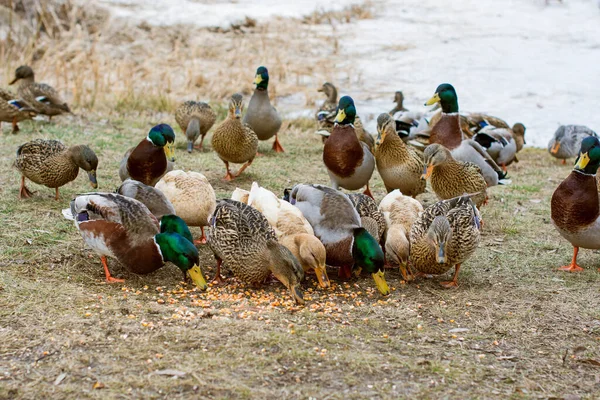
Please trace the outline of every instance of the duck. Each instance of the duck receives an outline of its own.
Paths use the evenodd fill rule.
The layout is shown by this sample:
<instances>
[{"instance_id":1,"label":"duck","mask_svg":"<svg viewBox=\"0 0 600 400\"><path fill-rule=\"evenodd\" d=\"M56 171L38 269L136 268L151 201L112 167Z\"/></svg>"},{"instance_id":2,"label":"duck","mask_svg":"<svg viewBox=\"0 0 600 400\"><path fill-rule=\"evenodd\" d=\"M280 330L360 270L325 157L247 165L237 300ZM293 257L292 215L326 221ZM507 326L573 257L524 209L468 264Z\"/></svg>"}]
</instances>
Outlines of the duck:
<instances>
[{"instance_id":1,"label":"duck","mask_svg":"<svg viewBox=\"0 0 600 400\"><path fill-rule=\"evenodd\" d=\"M512 128L512 132L514 140L515 140L517 148L517 153L520 152L526 143L525 136L526 128L524 124L520 123L515 123ZM515 159L515 162L518 162L518 159Z\"/></svg>"},{"instance_id":2,"label":"duck","mask_svg":"<svg viewBox=\"0 0 600 400\"><path fill-rule=\"evenodd\" d=\"M322 137L325 141L335 123L335 119L338 103L338 93L336 88L331 82L325 82L319 90L318 88L318 92L324 93L327 97L321 105L315 114L315 118L318 124L320 130L325 128L327 135Z\"/></svg>"},{"instance_id":3,"label":"duck","mask_svg":"<svg viewBox=\"0 0 600 400\"><path fill-rule=\"evenodd\" d=\"M50 119L54 116L66 113L71 113L69 106L63 100L55 89L48 84L35 82L34 72L30 66L22 65L16 69L14 79L9 83L12 85L21 80L18 89L18 94L30 107L34 109L36 113L46 115L50 117Z\"/></svg>"},{"instance_id":4,"label":"duck","mask_svg":"<svg viewBox=\"0 0 600 400\"><path fill-rule=\"evenodd\" d=\"M379 205L379 210L383 214L386 225L386 229L384 237L384 248L387 263L392 266L398 266L402 276L405 281L409 281L408 265L410 254L410 233L412 226L424 209L420 202L412 197L404 194L397 188L386 195L381 201Z\"/></svg>"},{"instance_id":5,"label":"duck","mask_svg":"<svg viewBox=\"0 0 600 400\"><path fill-rule=\"evenodd\" d=\"M426 105L441 104L442 110L441 117L437 123L431 125L431 128L428 134L422 133L419 135L429 135L429 144L439 143L443 145L451 151L454 158L459 161L474 163L479 166L486 181L488 186L495 186L501 183L511 183L506 179L506 174L487 153L483 147L474 140L466 138L461 128L457 96L456 92L453 86L447 83L443 83L437 87L434 96L426 102Z\"/></svg>"},{"instance_id":6,"label":"duck","mask_svg":"<svg viewBox=\"0 0 600 400\"><path fill-rule=\"evenodd\" d=\"M432 274L437 275L445 273L454 266L455 270L452 281L441 282L442 287L451 288L458 286L458 276L461 265L475 252L480 242L480 235L481 221L479 211L468 194L451 199L443 200L431 205L424 210L413 224L410 233L410 266L420 274Z\"/></svg>"},{"instance_id":7,"label":"duck","mask_svg":"<svg viewBox=\"0 0 600 400\"><path fill-rule=\"evenodd\" d=\"M256 134L259 140L267 140L275 136L272 148L275 152L285 152L279 141L278 134L282 124L282 120L276 109L271 104L268 92L269 76L267 68L261 65L256 71L254 83L256 87L252 96L249 102L247 111L244 117L243 122L249 125Z\"/></svg>"},{"instance_id":8,"label":"duck","mask_svg":"<svg viewBox=\"0 0 600 400\"><path fill-rule=\"evenodd\" d=\"M314 272L321 287L325 288L331 286L326 271L326 251L324 246L315 235L312 227L299 209L288 202L280 199L272 192L260 186L257 182L253 183L246 202L263 214L274 230L280 244L288 248L301 264L305 273L310 271Z\"/></svg>"},{"instance_id":9,"label":"duck","mask_svg":"<svg viewBox=\"0 0 600 400\"><path fill-rule=\"evenodd\" d=\"M124 181L116 191L118 194L141 201L159 221L166 215L175 215L176 211L171 203L159 189L128 178L128 179Z\"/></svg>"},{"instance_id":10,"label":"duck","mask_svg":"<svg viewBox=\"0 0 600 400\"><path fill-rule=\"evenodd\" d=\"M243 109L243 96L238 93L231 96L229 104L229 109L227 118L214 129L211 141L213 149L225 164L226 170L225 180L230 181L239 176L245 169L251 165L257 153L258 147L258 138L255 132L248 124L244 123L240 120ZM243 164L235 175L230 172L229 163L234 163Z\"/></svg>"},{"instance_id":11,"label":"duck","mask_svg":"<svg viewBox=\"0 0 600 400\"><path fill-rule=\"evenodd\" d=\"M37 115L34 109L29 106L25 101L18 99L11 93L0 88L0 127L2 122L8 122L12 123L12 133L16 134L19 130L18 122L25 120L31 119Z\"/></svg>"},{"instance_id":12,"label":"duck","mask_svg":"<svg viewBox=\"0 0 600 400\"><path fill-rule=\"evenodd\" d=\"M376 239L378 243L381 243L386 227L385 219L383 215L379 210L377 205L374 199L366 195L358 193L349 193L347 195L360 217L362 227L363 227Z\"/></svg>"},{"instance_id":13,"label":"duck","mask_svg":"<svg viewBox=\"0 0 600 400\"><path fill-rule=\"evenodd\" d=\"M423 156L415 149L406 145L402 139L397 135L395 122L389 114L381 113L377 119L377 127L378 135L376 141L374 154L378 171L384 183L384 185L388 193L399 188L401 192L413 197L425 192L426 186L426 182L420 179L424 167Z\"/></svg>"},{"instance_id":14,"label":"duck","mask_svg":"<svg viewBox=\"0 0 600 400\"><path fill-rule=\"evenodd\" d=\"M498 128L488 125L481 129L478 133L474 135L473 140L481 145L487 152L490 157L506 172L506 166L511 164L516 160L517 146L515 139L510 128Z\"/></svg>"},{"instance_id":15,"label":"duck","mask_svg":"<svg viewBox=\"0 0 600 400\"><path fill-rule=\"evenodd\" d=\"M26 178L36 183L55 189L55 200L59 201L59 188L77 178L80 168L87 172L92 189L98 187L96 172L98 164L98 158L88 145L76 145L68 147L58 140L35 139L20 146L17 151L14 165L21 173L21 184L18 199L30 198L33 194L25 185Z\"/></svg>"},{"instance_id":16,"label":"duck","mask_svg":"<svg viewBox=\"0 0 600 400\"><path fill-rule=\"evenodd\" d=\"M185 133L187 140L187 150L190 154L193 150L195 141L200 137L200 143L197 149L202 150L204 138L216 121L216 114L207 103L198 101L186 101L177 108L175 112L175 119L181 130Z\"/></svg>"},{"instance_id":17,"label":"duck","mask_svg":"<svg viewBox=\"0 0 600 400\"><path fill-rule=\"evenodd\" d=\"M217 261L217 271L214 281L222 284L223 280L220 274L222 265L230 269L237 278L246 283L256 286L262 283L272 274L288 289L292 298L298 304L304 304L304 297L301 287L301 282L304 277L304 271L299 262L289 250L278 242L274 231L264 216L256 209L246 204L230 199L223 199L218 202L211 222L211 226L208 237L208 243Z\"/></svg>"},{"instance_id":18,"label":"duck","mask_svg":"<svg viewBox=\"0 0 600 400\"><path fill-rule=\"evenodd\" d=\"M70 212L77 228L85 243L100 256L105 274L106 282L111 283L124 282L124 279L113 278L108 267L107 257L114 258L127 269L134 273L143 275L156 271L169 261L176 265L183 273L184 280L191 279L200 290L207 290L207 285L199 265L199 252L192 243L178 232L189 230L180 218L170 220L171 230L163 229L148 208L138 200L115 193L88 193L79 195L70 202ZM166 223L169 219L162 218Z\"/></svg>"},{"instance_id":19,"label":"duck","mask_svg":"<svg viewBox=\"0 0 600 400\"><path fill-rule=\"evenodd\" d=\"M199 226L203 235L195 244L202 244L206 243L205 227L209 225L209 221L216 208L216 196L213 188L206 177L201 173L192 171L174 170L164 175L156 184L156 188L161 191L174 207L176 215L183 219L188 226Z\"/></svg>"},{"instance_id":20,"label":"duck","mask_svg":"<svg viewBox=\"0 0 600 400\"><path fill-rule=\"evenodd\" d=\"M569 241L573 247L573 255L571 263L558 269L569 272L578 272L584 269L577 264L577 259L579 248L592 249L600 249L600 203L597 179L597 171L600 164L600 140L595 136L587 136L581 140L579 153L572 171L565 180L560 183L553 193L551 200L551 218L554 225L561 236Z\"/></svg>"},{"instance_id":21,"label":"duck","mask_svg":"<svg viewBox=\"0 0 600 400\"><path fill-rule=\"evenodd\" d=\"M360 217L349 198L341 192L326 186L311 184L297 184L290 193L290 202L301 210L303 214L312 226L315 234L325 246L326 252L326 261L328 265L340 267L339 276L346 279L350 278L353 267L356 273L365 272L370 273L381 295L389 295L389 288L385 279L384 270L384 254L376 239L361 225Z\"/></svg>"},{"instance_id":22,"label":"duck","mask_svg":"<svg viewBox=\"0 0 600 400\"><path fill-rule=\"evenodd\" d=\"M169 169L169 162L175 162L174 148L175 134L171 126L167 124L160 124L153 127L149 132L146 138L141 141L137 146L128 150L121 161L119 171L119 176L123 182L128 178L138 181L150 186L154 186L159 180Z\"/></svg>"},{"instance_id":23,"label":"duck","mask_svg":"<svg viewBox=\"0 0 600 400\"><path fill-rule=\"evenodd\" d=\"M366 186L365 194L372 196L369 187L369 182L375 167L375 158L367 145L357 139L354 126L356 111L353 99L348 96L343 96L339 101L336 119L331 135L325 143L323 151L323 160L330 178L332 188L336 190L342 188L349 190L356 190Z\"/></svg>"},{"instance_id":24,"label":"duck","mask_svg":"<svg viewBox=\"0 0 600 400\"><path fill-rule=\"evenodd\" d=\"M567 158L577 157L583 139L589 136L597 137L596 132L586 126L580 125L561 125L554 134L548 145L548 150L553 157L561 159L564 166Z\"/></svg>"},{"instance_id":25,"label":"duck","mask_svg":"<svg viewBox=\"0 0 600 400\"><path fill-rule=\"evenodd\" d=\"M436 195L443 200L450 199L461 195L465 193L474 194L473 199L478 208L486 202L487 196L486 191L487 185L479 167L475 164L456 160L452 155L449 150L440 144L432 144L425 149L424 156L425 168L421 179L431 179L431 186Z\"/></svg>"},{"instance_id":26,"label":"duck","mask_svg":"<svg viewBox=\"0 0 600 400\"><path fill-rule=\"evenodd\" d=\"M239 188L237 188L232 192L231 197L231 199L234 200L242 202L248 205L248 201L250 193L248 190L243 189Z\"/></svg>"},{"instance_id":27,"label":"duck","mask_svg":"<svg viewBox=\"0 0 600 400\"><path fill-rule=\"evenodd\" d=\"M408 111L404 106L403 104L404 100L404 96L402 91L396 91L394 95L394 99L393 101L395 104L394 108L393 108L388 112L389 116L393 117L396 113L401 112Z\"/></svg>"}]
</instances>

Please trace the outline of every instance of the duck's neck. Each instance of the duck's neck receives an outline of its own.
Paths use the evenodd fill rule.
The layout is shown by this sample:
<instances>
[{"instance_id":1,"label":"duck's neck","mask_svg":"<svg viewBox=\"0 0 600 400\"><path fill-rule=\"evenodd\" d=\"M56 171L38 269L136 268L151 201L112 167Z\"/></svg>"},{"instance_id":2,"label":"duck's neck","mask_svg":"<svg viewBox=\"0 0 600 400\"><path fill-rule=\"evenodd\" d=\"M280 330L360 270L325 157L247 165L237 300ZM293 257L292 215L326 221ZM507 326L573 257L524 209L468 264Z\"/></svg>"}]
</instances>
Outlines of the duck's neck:
<instances>
[{"instance_id":1,"label":"duck's neck","mask_svg":"<svg viewBox=\"0 0 600 400\"><path fill-rule=\"evenodd\" d=\"M551 215L553 220L558 226L562 228L566 226L585 226L595 221L600 214L600 205L595 174L586 174L582 172L574 170L559 186L553 194L551 204Z\"/></svg>"},{"instance_id":2,"label":"duck's neck","mask_svg":"<svg viewBox=\"0 0 600 400\"><path fill-rule=\"evenodd\" d=\"M333 88L331 88L328 94L328 101L332 103L336 103L337 105L337 97L338 97L337 93L337 89Z\"/></svg>"},{"instance_id":3,"label":"duck's neck","mask_svg":"<svg viewBox=\"0 0 600 400\"><path fill-rule=\"evenodd\" d=\"M32 77L22 78L21 77L21 81L20 85L22 86L31 84L35 82L34 76L30 76Z\"/></svg>"}]
</instances>

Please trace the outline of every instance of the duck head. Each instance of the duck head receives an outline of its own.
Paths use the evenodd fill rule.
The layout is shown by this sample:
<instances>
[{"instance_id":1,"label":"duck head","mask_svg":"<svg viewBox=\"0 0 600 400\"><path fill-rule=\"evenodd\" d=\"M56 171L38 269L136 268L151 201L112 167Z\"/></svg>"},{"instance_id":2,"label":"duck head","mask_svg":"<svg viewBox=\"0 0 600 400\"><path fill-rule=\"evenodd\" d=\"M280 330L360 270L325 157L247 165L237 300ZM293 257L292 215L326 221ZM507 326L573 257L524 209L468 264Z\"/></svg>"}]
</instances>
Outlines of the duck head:
<instances>
[{"instance_id":1,"label":"duck head","mask_svg":"<svg viewBox=\"0 0 600 400\"><path fill-rule=\"evenodd\" d=\"M22 65L17 68L15 72L15 78L8 84L11 85L22 79L29 79L34 80L34 73L31 67L30 67L26 65Z\"/></svg>"},{"instance_id":2,"label":"duck head","mask_svg":"<svg viewBox=\"0 0 600 400\"><path fill-rule=\"evenodd\" d=\"M434 96L429 99L425 104L427 106L434 105L432 104L440 103L443 113L456 113L459 111L458 104L457 95L455 90L453 86L447 83L443 83L437 87Z\"/></svg>"},{"instance_id":3,"label":"duck head","mask_svg":"<svg viewBox=\"0 0 600 400\"><path fill-rule=\"evenodd\" d=\"M205 278L199 265L199 254L197 248L189 240L177 233L173 232L158 233L154 238L155 242L159 246L162 257L164 261L169 261L176 265L184 273L184 280L191 279L198 288L202 290L206 290L207 286Z\"/></svg>"},{"instance_id":4,"label":"duck head","mask_svg":"<svg viewBox=\"0 0 600 400\"><path fill-rule=\"evenodd\" d=\"M452 237L452 230L446 216L436 216L430 226L427 233L427 238L430 244L435 251L436 257L436 262L440 264L445 264L447 261L447 246Z\"/></svg>"},{"instance_id":5,"label":"duck head","mask_svg":"<svg viewBox=\"0 0 600 400\"><path fill-rule=\"evenodd\" d=\"M600 142L598 138L593 136L588 136L581 143L580 151L575 163L574 170L587 174L595 175L600 165Z\"/></svg>"},{"instance_id":6,"label":"duck head","mask_svg":"<svg viewBox=\"0 0 600 400\"><path fill-rule=\"evenodd\" d=\"M171 215L165 215L161 218L160 223L160 232L163 233L171 232L172 233L177 233L185 238L193 244L193 237L189 228L185 222L179 217L175 215L169 214Z\"/></svg>"},{"instance_id":7,"label":"duck head","mask_svg":"<svg viewBox=\"0 0 600 400\"><path fill-rule=\"evenodd\" d=\"M388 134L393 132L395 135L395 122L392 118L388 113L381 113L377 119L377 130L378 134L375 143L376 147L379 147L384 141ZM389 130L392 129L392 131Z\"/></svg>"},{"instance_id":8,"label":"duck head","mask_svg":"<svg viewBox=\"0 0 600 400\"><path fill-rule=\"evenodd\" d=\"M434 167L442 164L448 160L451 156L449 150L442 145L438 144L431 144L425 149L424 154L424 165L425 165L423 173L421 177L422 180L426 180L430 177Z\"/></svg>"},{"instance_id":9,"label":"duck head","mask_svg":"<svg viewBox=\"0 0 600 400\"><path fill-rule=\"evenodd\" d=\"M352 255L357 266L361 271L364 270L371 274L375 282L377 287L381 294L385 295L389 295L389 288L384 276L384 255L382 250L375 238L365 229L361 227L355 229L353 234L354 238L352 248Z\"/></svg>"},{"instance_id":10,"label":"duck head","mask_svg":"<svg viewBox=\"0 0 600 400\"><path fill-rule=\"evenodd\" d=\"M90 184L94 189L98 187L96 172L98 164L98 159L95 153L86 145L78 145L70 148L71 157L74 163L82 169L87 172Z\"/></svg>"},{"instance_id":11,"label":"duck head","mask_svg":"<svg viewBox=\"0 0 600 400\"><path fill-rule=\"evenodd\" d=\"M274 240L267 243L268 261L270 269L274 276L287 287L290 292L291 296L298 304L303 305L304 301L303 292L301 288L301 282L304 277L304 271L297 258L285 247Z\"/></svg>"},{"instance_id":12,"label":"duck head","mask_svg":"<svg viewBox=\"0 0 600 400\"><path fill-rule=\"evenodd\" d=\"M356 116L356 110L355 105L353 99L349 96L343 96L339 101L336 114L335 122L341 125L355 124L354 123Z\"/></svg>"},{"instance_id":13,"label":"duck head","mask_svg":"<svg viewBox=\"0 0 600 400\"><path fill-rule=\"evenodd\" d=\"M174 148L175 134L171 126L167 124L160 124L153 127L148 134L147 139L155 146L163 148L168 161L175 162Z\"/></svg>"},{"instance_id":14,"label":"duck head","mask_svg":"<svg viewBox=\"0 0 600 400\"><path fill-rule=\"evenodd\" d=\"M260 66L257 70L255 75L254 84L256 85L256 89L261 90L267 90L269 81L269 76L267 68L263 66Z\"/></svg>"},{"instance_id":15,"label":"duck head","mask_svg":"<svg viewBox=\"0 0 600 400\"><path fill-rule=\"evenodd\" d=\"M231 98L229 104L229 115L231 118L240 119L242 115L243 107L244 109L243 102L243 96L239 93L235 93Z\"/></svg>"}]
</instances>

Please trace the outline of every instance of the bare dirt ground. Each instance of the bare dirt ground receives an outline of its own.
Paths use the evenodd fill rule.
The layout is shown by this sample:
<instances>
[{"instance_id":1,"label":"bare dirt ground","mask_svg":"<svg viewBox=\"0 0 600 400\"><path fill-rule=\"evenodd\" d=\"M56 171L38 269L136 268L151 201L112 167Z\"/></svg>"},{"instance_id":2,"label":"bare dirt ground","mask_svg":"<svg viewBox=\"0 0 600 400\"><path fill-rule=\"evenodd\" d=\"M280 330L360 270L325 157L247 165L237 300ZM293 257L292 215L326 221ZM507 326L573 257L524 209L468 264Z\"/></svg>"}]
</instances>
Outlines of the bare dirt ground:
<instances>
[{"instance_id":1,"label":"bare dirt ground","mask_svg":"<svg viewBox=\"0 0 600 400\"><path fill-rule=\"evenodd\" d=\"M576 275L555 270L570 260L572 247L555 232L549 217L549 199L555 187L570 171L541 150L525 149L510 170L513 185L491 188L490 204L482 209L485 224L482 245L461 271L458 290L443 290L438 283L444 276L404 284L397 270L388 270L386 277L393 290L389 297L381 297L368 276L347 282L336 281L330 290L319 289L312 275L304 283L307 306L295 307L282 285L275 281L257 290L238 284L231 278L228 286L201 292L180 282L180 271L171 264L148 276L136 276L110 261L114 273L126 279L125 284L105 284L99 258L85 246L71 222L63 219L61 211L75 194L90 190L84 175L61 189L62 200L53 201L53 190L30 183L36 195L27 201L18 201L19 173L11 167L18 144L38 137L59 139L68 144L88 143L101 159L97 175L101 190L112 191L120 184L116 169L124 151L144 137L151 126L159 121L174 123L173 117L165 114L141 115L134 117L62 117L51 123L23 122L21 134L12 135L5 124L0 153L0 210L3 226L0 232L0 398L187 398L199 395L214 398L565 398L597 398L600 388L600 264L596 252L582 249L579 262L586 270ZM282 137L285 155L272 154L269 143L260 144L266 156L258 158L242 177L232 183L223 182L224 166L211 151L187 153L180 134L177 144L177 166L206 174L220 197L227 197L236 186L248 188L254 179L277 193L297 182L327 183L327 175L321 163L321 140L312 133L310 121L297 120L285 125ZM215 262L206 247L200 247L202 268L212 278ZM373 191L378 201L386 194L377 174L373 175ZM434 195L425 193L420 200L430 204Z\"/></svg>"}]
</instances>

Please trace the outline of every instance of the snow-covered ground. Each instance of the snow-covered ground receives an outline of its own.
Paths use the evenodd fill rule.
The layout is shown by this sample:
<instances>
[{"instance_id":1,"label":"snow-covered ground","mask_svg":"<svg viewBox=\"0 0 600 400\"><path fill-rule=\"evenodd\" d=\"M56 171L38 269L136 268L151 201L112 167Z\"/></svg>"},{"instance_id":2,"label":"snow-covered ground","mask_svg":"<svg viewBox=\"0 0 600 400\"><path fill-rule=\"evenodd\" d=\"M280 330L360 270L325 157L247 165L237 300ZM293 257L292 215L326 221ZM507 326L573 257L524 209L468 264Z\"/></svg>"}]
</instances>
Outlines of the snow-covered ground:
<instances>
[{"instance_id":1,"label":"snow-covered ground","mask_svg":"<svg viewBox=\"0 0 600 400\"><path fill-rule=\"evenodd\" d=\"M544 0L376 0L375 4L376 18L337 26L336 31L342 55L338 64L340 94L350 94L355 98L359 114L367 121L367 125L373 133L376 115L391 108L394 90L404 90L407 108L420 110L424 101L430 97L439 83L448 82L456 86L461 110L487 112L505 119L510 123L523 122L527 127L527 142L535 146L545 146L559 124L578 123L600 131L600 30L600 11L596 0L551 0L547 6ZM262 20L275 16L300 16L318 9L340 8L358 1L344 0L329 2L318 0L297 1L293 3L274 0L203 1L189 0L100 0L108 4L115 15L156 24L188 23L204 26L224 26L247 15ZM280 106L288 115L302 113L312 115L313 110L301 110L302 99L281 101ZM344 70L359 71L348 79Z\"/></svg>"}]
</instances>

